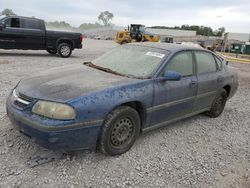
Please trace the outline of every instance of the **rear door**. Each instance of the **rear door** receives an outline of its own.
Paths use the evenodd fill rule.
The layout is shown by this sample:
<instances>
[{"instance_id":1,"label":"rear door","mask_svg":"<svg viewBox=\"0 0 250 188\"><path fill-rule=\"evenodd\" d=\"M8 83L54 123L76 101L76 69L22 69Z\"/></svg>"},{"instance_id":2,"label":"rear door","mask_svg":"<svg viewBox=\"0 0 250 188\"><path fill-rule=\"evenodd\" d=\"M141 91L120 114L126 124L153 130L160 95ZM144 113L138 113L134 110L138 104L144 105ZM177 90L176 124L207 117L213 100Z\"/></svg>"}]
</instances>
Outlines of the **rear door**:
<instances>
[{"instance_id":1,"label":"rear door","mask_svg":"<svg viewBox=\"0 0 250 188\"><path fill-rule=\"evenodd\" d=\"M43 23L41 20L29 18L21 18L21 27L23 31L23 36L24 40L22 41L22 45L27 49L44 49L45 47L45 30L43 24Z\"/></svg>"},{"instance_id":2,"label":"rear door","mask_svg":"<svg viewBox=\"0 0 250 188\"><path fill-rule=\"evenodd\" d=\"M176 119L192 112L192 108L194 103L197 92L197 78L194 69L194 62L193 55L192 51L183 51L174 55L167 63L161 74L162 74L166 71L175 71L181 73L182 77L180 81L168 81L164 80L161 76L155 79L154 84L154 103L152 108L150 111L152 115L151 124L153 125L157 125L161 126L161 124L173 119Z\"/></svg>"},{"instance_id":3,"label":"rear door","mask_svg":"<svg viewBox=\"0 0 250 188\"><path fill-rule=\"evenodd\" d=\"M1 48L10 49L14 49L12 48L18 49L20 48L20 44L22 40L22 32L20 28L20 20L19 18L15 18L12 17L8 18L4 19L6 20L2 20L6 25L6 27L1 30L0 33L0 46Z\"/></svg>"},{"instance_id":4,"label":"rear door","mask_svg":"<svg viewBox=\"0 0 250 188\"><path fill-rule=\"evenodd\" d=\"M198 82L198 88L197 97L194 106L193 110L196 111L202 111L210 108L214 99L219 88L222 87L223 79L219 66L218 66L214 56L212 53L204 51L195 51L196 67Z\"/></svg>"}]
</instances>

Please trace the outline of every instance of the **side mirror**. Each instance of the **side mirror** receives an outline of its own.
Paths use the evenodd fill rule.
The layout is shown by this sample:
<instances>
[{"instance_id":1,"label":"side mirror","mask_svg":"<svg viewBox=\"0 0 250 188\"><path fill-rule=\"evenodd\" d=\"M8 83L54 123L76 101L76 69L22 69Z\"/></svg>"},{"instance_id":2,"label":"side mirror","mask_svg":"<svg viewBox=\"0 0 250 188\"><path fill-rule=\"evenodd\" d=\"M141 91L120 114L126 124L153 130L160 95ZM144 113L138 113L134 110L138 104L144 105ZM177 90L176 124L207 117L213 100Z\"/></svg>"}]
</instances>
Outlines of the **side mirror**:
<instances>
[{"instance_id":1,"label":"side mirror","mask_svg":"<svg viewBox=\"0 0 250 188\"><path fill-rule=\"evenodd\" d=\"M6 26L5 22L0 22L0 30L1 30L6 27Z\"/></svg>"},{"instance_id":2,"label":"side mirror","mask_svg":"<svg viewBox=\"0 0 250 188\"><path fill-rule=\"evenodd\" d=\"M180 73L173 71L167 71L164 73L164 77L166 80L173 81L177 81L181 80L181 76L182 77Z\"/></svg>"}]
</instances>

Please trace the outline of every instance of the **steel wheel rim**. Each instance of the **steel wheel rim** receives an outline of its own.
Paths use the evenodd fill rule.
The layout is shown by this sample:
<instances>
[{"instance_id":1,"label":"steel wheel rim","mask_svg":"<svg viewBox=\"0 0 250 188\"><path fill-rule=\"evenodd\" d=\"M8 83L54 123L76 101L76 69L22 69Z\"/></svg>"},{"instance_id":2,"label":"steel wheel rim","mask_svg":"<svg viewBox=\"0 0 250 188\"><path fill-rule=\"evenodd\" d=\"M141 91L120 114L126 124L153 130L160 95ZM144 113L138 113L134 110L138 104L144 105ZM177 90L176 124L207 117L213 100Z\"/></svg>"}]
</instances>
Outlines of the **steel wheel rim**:
<instances>
[{"instance_id":1,"label":"steel wheel rim","mask_svg":"<svg viewBox=\"0 0 250 188\"><path fill-rule=\"evenodd\" d=\"M63 46L61 49L61 54L65 56L69 55L70 53L70 48L67 46Z\"/></svg>"},{"instance_id":2,"label":"steel wheel rim","mask_svg":"<svg viewBox=\"0 0 250 188\"><path fill-rule=\"evenodd\" d=\"M134 123L128 118L123 118L118 121L117 121L112 129L111 134L110 141L112 145L112 146L117 147L122 147L130 142L133 137L134 131Z\"/></svg>"}]
</instances>

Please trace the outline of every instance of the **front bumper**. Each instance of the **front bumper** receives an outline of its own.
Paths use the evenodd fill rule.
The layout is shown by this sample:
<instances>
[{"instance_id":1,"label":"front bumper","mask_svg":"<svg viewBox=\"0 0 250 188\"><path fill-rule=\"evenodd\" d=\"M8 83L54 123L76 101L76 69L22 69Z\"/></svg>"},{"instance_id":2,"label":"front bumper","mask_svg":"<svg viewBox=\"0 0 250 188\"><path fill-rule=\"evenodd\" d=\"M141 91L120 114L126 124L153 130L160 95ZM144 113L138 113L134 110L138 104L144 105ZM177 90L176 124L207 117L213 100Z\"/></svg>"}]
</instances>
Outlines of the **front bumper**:
<instances>
[{"instance_id":1,"label":"front bumper","mask_svg":"<svg viewBox=\"0 0 250 188\"><path fill-rule=\"evenodd\" d=\"M85 123L79 124L68 124L61 126L51 126L45 125L40 122L34 120L34 119L30 118L23 114L23 112L15 108L11 103L9 98L6 104L6 108L7 114L11 122L16 129L25 135L29 137L36 143L46 148L50 149L54 149L75 150L88 149L92 150L96 148L96 145L99 133L101 129L101 121L93 121L93 123L83 124Z\"/></svg>"}]
</instances>

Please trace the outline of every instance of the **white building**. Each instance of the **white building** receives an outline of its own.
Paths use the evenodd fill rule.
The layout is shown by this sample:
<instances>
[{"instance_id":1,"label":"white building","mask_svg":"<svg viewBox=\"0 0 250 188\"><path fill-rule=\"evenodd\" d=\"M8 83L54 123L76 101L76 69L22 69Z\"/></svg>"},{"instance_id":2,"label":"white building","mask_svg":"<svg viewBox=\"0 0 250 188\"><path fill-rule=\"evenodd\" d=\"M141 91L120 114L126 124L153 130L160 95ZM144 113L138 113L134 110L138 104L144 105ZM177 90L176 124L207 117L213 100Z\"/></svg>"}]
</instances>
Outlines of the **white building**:
<instances>
[{"instance_id":1,"label":"white building","mask_svg":"<svg viewBox=\"0 0 250 188\"><path fill-rule=\"evenodd\" d=\"M224 41L228 42L233 41L248 42L250 41L250 34L248 33L232 33L228 32L230 33L225 33L224 36Z\"/></svg>"},{"instance_id":2,"label":"white building","mask_svg":"<svg viewBox=\"0 0 250 188\"><path fill-rule=\"evenodd\" d=\"M146 28L146 32L147 30L148 32L162 36L169 37L191 37L196 36L196 31L187 30L183 30L167 29L162 29L150 28Z\"/></svg>"},{"instance_id":3,"label":"white building","mask_svg":"<svg viewBox=\"0 0 250 188\"><path fill-rule=\"evenodd\" d=\"M192 39L190 38L196 37L196 31L188 30L184 30L166 29L148 28L146 28L146 31L153 34L160 35L160 41L162 42L166 42L170 43L182 41L192 41Z\"/></svg>"}]
</instances>

